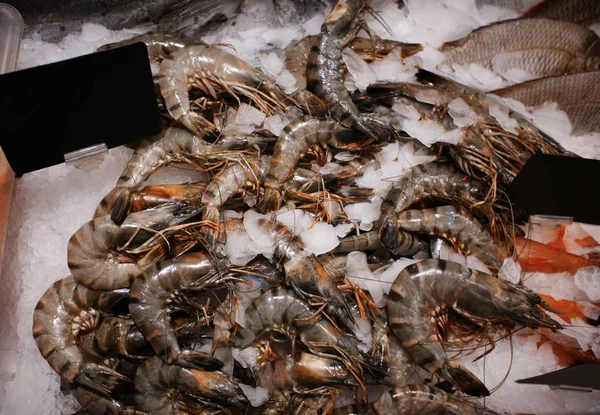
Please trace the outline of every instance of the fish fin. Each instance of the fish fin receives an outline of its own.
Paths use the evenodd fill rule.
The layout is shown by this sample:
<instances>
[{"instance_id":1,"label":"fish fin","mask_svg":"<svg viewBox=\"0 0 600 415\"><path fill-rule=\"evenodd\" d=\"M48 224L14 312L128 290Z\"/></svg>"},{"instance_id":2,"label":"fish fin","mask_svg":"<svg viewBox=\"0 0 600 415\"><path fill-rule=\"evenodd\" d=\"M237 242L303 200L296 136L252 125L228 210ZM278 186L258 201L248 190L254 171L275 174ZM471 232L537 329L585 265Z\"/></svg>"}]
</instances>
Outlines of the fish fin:
<instances>
[{"instance_id":1,"label":"fish fin","mask_svg":"<svg viewBox=\"0 0 600 415\"><path fill-rule=\"evenodd\" d=\"M235 17L240 11L241 0L232 0L227 2L216 0L185 0L173 3L157 18L159 31L180 33L190 28L203 27L216 20L225 20Z\"/></svg>"},{"instance_id":2,"label":"fish fin","mask_svg":"<svg viewBox=\"0 0 600 415\"><path fill-rule=\"evenodd\" d=\"M447 380L455 385L461 391L471 396L489 396L490 393L486 386L473 374L469 370L458 364L453 362L448 362L441 371L441 375Z\"/></svg>"},{"instance_id":3,"label":"fish fin","mask_svg":"<svg viewBox=\"0 0 600 415\"><path fill-rule=\"evenodd\" d=\"M531 7L523 13L520 17L523 18L527 18L534 17L538 15L547 7L550 2L555 0L544 0L542 1L536 5Z\"/></svg>"},{"instance_id":4,"label":"fish fin","mask_svg":"<svg viewBox=\"0 0 600 415\"><path fill-rule=\"evenodd\" d=\"M223 362L207 354L191 350L183 350L179 355L177 359L174 363L179 366L188 368L193 369L197 369L211 371L220 370L223 366Z\"/></svg>"}]
</instances>

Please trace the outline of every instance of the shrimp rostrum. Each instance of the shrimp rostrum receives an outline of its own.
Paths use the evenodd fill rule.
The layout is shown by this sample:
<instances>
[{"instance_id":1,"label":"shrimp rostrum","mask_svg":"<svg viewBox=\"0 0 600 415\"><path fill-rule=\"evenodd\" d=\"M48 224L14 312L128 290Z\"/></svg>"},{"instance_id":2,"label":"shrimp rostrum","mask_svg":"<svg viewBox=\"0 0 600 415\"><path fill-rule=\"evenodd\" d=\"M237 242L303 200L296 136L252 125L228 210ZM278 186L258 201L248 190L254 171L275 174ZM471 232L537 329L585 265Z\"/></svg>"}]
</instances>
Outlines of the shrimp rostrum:
<instances>
[{"instance_id":1,"label":"shrimp rostrum","mask_svg":"<svg viewBox=\"0 0 600 415\"><path fill-rule=\"evenodd\" d=\"M555 331L563 327L542 311L543 308L551 310L538 295L525 288L486 274L481 274L462 265L447 261L430 259L410 266L400 272L392 286L387 306L391 330L398 338L402 347L407 350L415 362L432 374L436 373L467 394L478 396L489 395L487 388L473 375L464 368L448 359L440 342L430 339L436 336L435 327L432 323L446 309L451 309L472 322L483 327L503 327L511 328L517 325L533 328L547 328Z\"/></svg>"}]
</instances>

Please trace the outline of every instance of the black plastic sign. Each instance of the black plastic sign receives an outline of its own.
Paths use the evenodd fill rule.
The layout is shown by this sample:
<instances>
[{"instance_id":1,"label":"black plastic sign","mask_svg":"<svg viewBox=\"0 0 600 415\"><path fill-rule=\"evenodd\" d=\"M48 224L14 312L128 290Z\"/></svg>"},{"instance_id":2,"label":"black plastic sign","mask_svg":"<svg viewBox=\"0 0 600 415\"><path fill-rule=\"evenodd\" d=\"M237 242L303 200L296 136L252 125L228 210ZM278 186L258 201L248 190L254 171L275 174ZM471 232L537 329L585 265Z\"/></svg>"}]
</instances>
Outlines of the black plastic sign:
<instances>
[{"instance_id":1,"label":"black plastic sign","mask_svg":"<svg viewBox=\"0 0 600 415\"><path fill-rule=\"evenodd\" d=\"M531 157L507 189L511 202L531 215L535 214L573 217L574 221L593 224L600 224L600 194L598 190L600 186L600 161L575 157L555 156L538 154Z\"/></svg>"},{"instance_id":2,"label":"black plastic sign","mask_svg":"<svg viewBox=\"0 0 600 415\"><path fill-rule=\"evenodd\" d=\"M155 90L146 46L141 42L132 45L6 74L0 76L0 145L15 173L19 175L64 162L64 154L87 147L103 143L111 148L160 133L161 125Z\"/></svg>"}]
</instances>

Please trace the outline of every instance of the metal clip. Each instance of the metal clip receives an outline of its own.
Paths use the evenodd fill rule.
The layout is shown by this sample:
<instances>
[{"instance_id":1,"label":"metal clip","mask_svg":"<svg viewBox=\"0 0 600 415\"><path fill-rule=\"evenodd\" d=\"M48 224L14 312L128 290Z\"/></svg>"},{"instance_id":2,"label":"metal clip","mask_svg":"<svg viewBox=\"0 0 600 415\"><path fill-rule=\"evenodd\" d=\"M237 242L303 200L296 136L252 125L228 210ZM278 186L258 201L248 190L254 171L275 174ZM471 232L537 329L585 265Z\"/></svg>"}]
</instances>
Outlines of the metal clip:
<instances>
[{"instance_id":1,"label":"metal clip","mask_svg":"<svg viewBox=\"0 0 600 415\"><path fill-rule=\"evenodd\" d=\"M108 151L106 144L103 143L77 150L64 154L64 159L66 164L87 172L94 170L101 164L104 159L104 156Z\"/></svg>"},{"instance_id":2,"label":"metal clip","mask_svg":"<svg viewBox=\"0 0 600 415\"><path fill-rule=\"evenodd\" d=\"M561 385L549 385L550 389L553 390L563 390L570 391L585 392L590 393L588 392L593 392L593 388L591 387L581 387L577 386Z\"/></svg>"}]
</instances>

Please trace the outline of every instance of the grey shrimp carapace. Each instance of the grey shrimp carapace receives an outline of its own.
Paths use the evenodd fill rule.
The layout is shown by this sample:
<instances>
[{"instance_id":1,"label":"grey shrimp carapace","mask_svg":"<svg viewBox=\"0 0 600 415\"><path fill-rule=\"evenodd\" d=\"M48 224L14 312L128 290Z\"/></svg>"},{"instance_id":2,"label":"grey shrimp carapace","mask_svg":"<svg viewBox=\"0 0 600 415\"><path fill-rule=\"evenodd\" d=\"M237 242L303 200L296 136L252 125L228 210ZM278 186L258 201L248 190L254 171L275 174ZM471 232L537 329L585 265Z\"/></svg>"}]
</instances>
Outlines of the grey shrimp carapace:
<instances>
[{"instance_id":1,"label":"grey shrimp carapace","mask_svg":"<svg viewBox=\"0 0 600 415\"><path fill-rule=\"evenodd\" d=\"M113 389L130 380L112 369L101 364L101 362L87 361L77 344L77 337L82 332L93 330L98 322L98 308L110 305L106 300L111 297L111 293L96 291L77 285L73 277L69 276L54 283L40 299L34 311L32 332L37 346L44 357L55 371L68 382L75 382L93 389L103 394L109 394Z\"/></svg>"},{"instance_id":2,"label":"grey shrimp carapace","mask_svg":"<svg viewBox=\"0 0 600 415\"><path fill-rule=\"evenodd\" d=\"M535 328L543 327L556 331L562 326L542 311L544 307L549 308L538 295L528 290L487 274L483 274L456 263L440 260L429 259L409 266L399 273L392 286L387 305L391 330L398 337L401 346L408 351L416 363L431 373L437 373L464 392L476 396L484 396L489 394L488 390L475 376L448 358L440 342L431 338L435 335L435 326L431 323L446 308L450 308L478 325L490 325L511 327L518 325Z\"/></svg>"}]
</instances>

